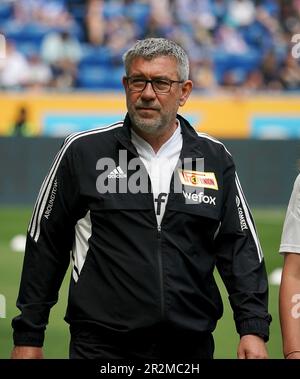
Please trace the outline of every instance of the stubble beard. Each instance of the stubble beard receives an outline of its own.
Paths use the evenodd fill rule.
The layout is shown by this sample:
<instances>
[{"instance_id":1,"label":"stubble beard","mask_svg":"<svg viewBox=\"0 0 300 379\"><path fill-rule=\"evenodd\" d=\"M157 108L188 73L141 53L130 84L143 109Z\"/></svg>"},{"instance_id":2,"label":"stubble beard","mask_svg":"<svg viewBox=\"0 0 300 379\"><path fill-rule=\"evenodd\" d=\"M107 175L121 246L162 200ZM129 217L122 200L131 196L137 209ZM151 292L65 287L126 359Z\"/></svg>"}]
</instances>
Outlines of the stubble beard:
<instances>
[{"instance_id":1,"label":"stubble beard","mask_svg":"<svg viewBox=\"0 0 300 379\"><path fill-rule=\"evenodd\" d=\"M135 110L130 110L129 114L132 124L135 129L139 130L144 133L151 135L159 135L163 134L165 130L166 130L170 127L172 120L171 122L172 117L169 117L171 116L167 114L163 115L159 113L157 117L149 119L145 118L139 116Z\"/></svg>"},{"instance_id":2,"label":"stubble beard","mask_svg":"<svg viewBox=\"0 0 300 379\"><path fill-rule=\"evenodd\" d=\"M136 129L148 134L152 135L159 134L160 131L164 129L165 124L162 119L161 117L160 117L156 119L146 119L142 118L135 114L134 114L130 116L133 125Z\"/></svg>"}]
</instances>

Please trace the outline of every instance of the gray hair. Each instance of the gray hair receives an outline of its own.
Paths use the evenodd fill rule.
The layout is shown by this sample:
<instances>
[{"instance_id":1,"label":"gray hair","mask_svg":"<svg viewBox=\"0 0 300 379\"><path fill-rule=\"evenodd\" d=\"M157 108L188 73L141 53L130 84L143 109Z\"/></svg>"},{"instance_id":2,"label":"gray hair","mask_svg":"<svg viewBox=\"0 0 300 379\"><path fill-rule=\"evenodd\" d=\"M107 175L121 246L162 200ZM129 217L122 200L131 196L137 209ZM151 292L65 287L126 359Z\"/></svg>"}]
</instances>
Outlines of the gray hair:
<instances>
[{"instance_id":1,"label":"gray hair","mask_svg":"<svg viewBox=\"0 0 300 379\"><path fill-rule=\"evenodd\" d=\"M186 53L183 48L173 41L162 38L148 38L143 40L139 40L134 44L132 48L125 52L123 56L123 60L125 67L126 75L129 75L130 68L132 61L136 58L141 57L147 60L151 60L158 57L164 56L168 56L173 57L177 60L178 68L179 80L188 80L189 76L189 62L188 57Z\"/></svg>"}]
</instances>

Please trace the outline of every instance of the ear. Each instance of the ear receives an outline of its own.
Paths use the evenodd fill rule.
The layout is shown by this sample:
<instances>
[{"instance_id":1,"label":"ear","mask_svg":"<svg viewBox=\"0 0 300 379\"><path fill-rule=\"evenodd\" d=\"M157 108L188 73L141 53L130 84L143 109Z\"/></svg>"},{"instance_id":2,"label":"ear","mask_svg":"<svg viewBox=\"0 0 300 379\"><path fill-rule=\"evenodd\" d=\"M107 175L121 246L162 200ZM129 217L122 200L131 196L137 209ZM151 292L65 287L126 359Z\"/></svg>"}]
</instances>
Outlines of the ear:
<instances>
[{"instance_id":1,"label":"ear","mask_svg":"<svg viewBox=\"0 0 300 379\"><path fill-rule=\"evenodd\" d=\"M125 90L126 91L128 87L127 83L126 76L123 76L122 80L123 86Z\"/></svg>"},{"instance_id":2,"label":"ear","mask_svg":"<svg viewBox=\"0 0 300 379\"><path fill-rule=\"evenodd\" d=\"M185 104L192 90L193 86L193 82L190 80L186 80L182 85L181 95L179 99L179 105L182 106Z\"/></svg>"}]
</instances>

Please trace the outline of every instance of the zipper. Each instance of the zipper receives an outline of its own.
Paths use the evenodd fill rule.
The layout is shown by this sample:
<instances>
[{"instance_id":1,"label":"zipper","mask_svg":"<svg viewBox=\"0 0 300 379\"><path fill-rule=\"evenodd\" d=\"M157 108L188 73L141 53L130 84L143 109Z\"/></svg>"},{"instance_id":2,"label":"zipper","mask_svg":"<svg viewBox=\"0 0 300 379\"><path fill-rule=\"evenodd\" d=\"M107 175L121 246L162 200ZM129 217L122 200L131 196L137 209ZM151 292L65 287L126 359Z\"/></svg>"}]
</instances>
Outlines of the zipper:
<instances>
[{"instance_id":1,"label":"zipper","mask_svg":"<svg viewBox=\"0 0 300 379\"><path fill-rule=\"evenodd\" d=\"M160 285L160 289L161 297L160 295L161 303L161 315L163 320L165 316L165 312L164 301L165 303L164 296L164 287L163 282L164 284L163 273L162 255L161 246L161 226L159 225L157 225L157 229L158 249L158 259L159 275Z\"/></svg>"},{"instance_id":2,"label":"zipper","mask_svg":"<svg viewBox=\"0 0 300 379\"><path fill-rule=\"evenodd\" d=\"M174 171L172 175L170 183L170 187L168 195L168 199L165 207L165 211L163 217L162 217L160 225L157 224L157 231L158 249L157 254L158 252L158 260L159 274L160 286L161 298L160 296L161 302L161 313L162 321L164 321L165 317L165 303L164 286L163 265L162 259L161 238L162 228L161 226L164 222L170 199L171 190L174 180ZM155 205L154 207L154 212L155 218L157 221L156 216ZM150 181L151 183L151 178Z\"/></svg>"}]
</instances>

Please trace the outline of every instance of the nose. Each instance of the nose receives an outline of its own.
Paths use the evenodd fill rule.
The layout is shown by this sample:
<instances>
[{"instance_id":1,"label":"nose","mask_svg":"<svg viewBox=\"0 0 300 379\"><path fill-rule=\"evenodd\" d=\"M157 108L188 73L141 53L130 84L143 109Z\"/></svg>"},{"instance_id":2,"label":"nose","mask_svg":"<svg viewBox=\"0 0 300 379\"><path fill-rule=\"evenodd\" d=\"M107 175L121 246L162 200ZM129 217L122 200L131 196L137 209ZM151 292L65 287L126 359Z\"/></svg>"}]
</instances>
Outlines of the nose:
<instances>
[{"instance_id":1,"label":"nose","mask_svg":"<svg viewBox=\"0 0 300 379\"><path fill-rule=\"evenodd\" d=\"M142 92L141 95L142 98L150 100L148 99L151 99L156 98L156 94L153 89L152 85L149 81L147 84L146 82L146 86Z\"/></svg>"}]
</instances>

